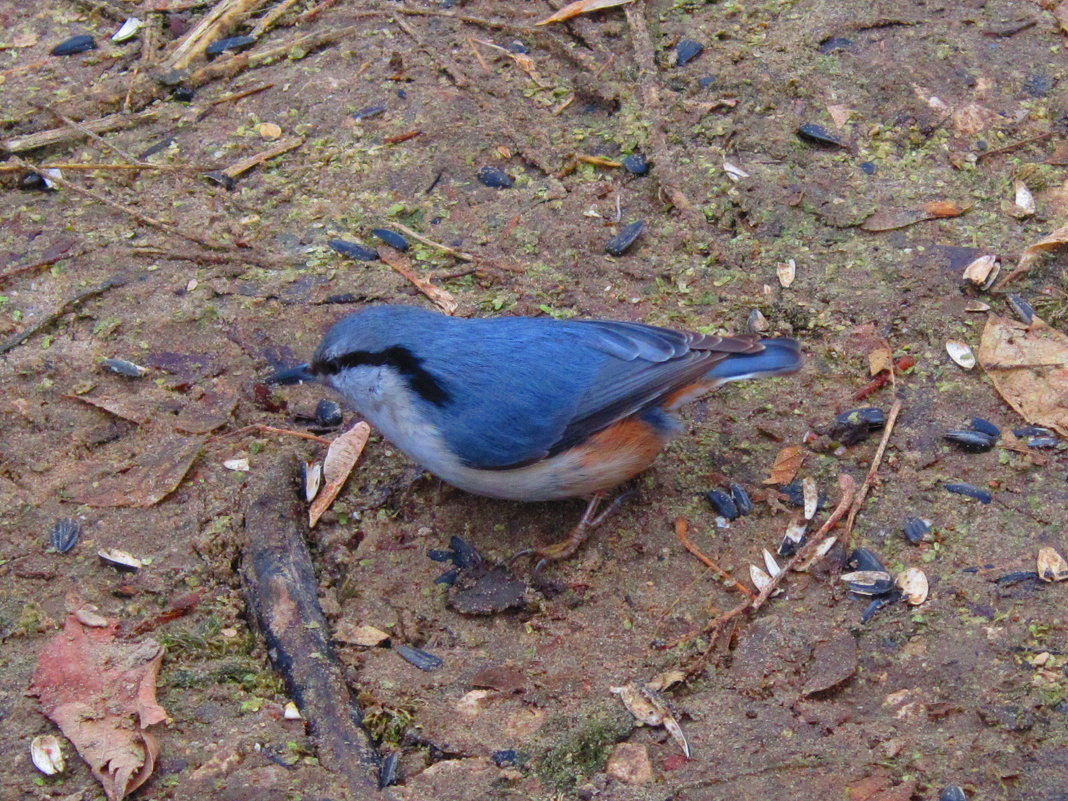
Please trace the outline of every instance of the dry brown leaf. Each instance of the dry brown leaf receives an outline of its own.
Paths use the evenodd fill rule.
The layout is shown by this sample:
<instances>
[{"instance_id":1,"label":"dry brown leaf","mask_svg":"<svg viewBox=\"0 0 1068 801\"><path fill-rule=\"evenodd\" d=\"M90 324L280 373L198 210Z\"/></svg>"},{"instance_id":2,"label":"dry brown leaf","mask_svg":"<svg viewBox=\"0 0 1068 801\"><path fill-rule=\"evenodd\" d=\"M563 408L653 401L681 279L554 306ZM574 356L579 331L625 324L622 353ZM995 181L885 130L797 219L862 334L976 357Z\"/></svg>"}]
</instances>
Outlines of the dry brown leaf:
<instances>
[{"instance_id":1,"label":"dry brown leaf","mask_svg":"<svg viewBox=\"0 0 1068 801\"><path fill-rule=\"evenodd\" d=\"M1062 2L1053 8L1053 14L1062 32L1068 33L1068 2Z\"/></svg>"},{"instance_id":2,"label":"dry brown leaf","mask_svg":"<svg viewBox=\"0 0 1068 801\"><path fill-rule=\"evenodd\" d=\"M109 476L98 481L89 482L69 489L71 500L95 507L129 507L148 508L161 501L177 488L197 457L203 444L203 439L199 437L172 437L159 441L152 452L144 454L140 462L125 472L118 473L112 468Z\"/></svg>"},{"instance_id":3,"label":"dry brown leaf","mask_svg":"<svg viewBox=\"0 0 1068 801\"><path fill-rule=\"evenodd\" d=\"M903 228L930 218L921 211L913 209L889 209L876 211L863 221L859 227L863 230L871 232L883 232Z\"/></svg>"},{"instance_id":4,"label":"dry brown leaf","mask_svg":"<svg viewBox=\"0 0 1068 801\"><path fill-rule=\"evenodd\" d=\"M457 310L458 304L453 296L448 291L434 285L418 275L413 271L410 258L400 251L388 246L382 246L378 248L379 257L395 271L411 283L446 314L451 315Z\"/></svg>"},{"instance_id":5,"label":"dry brown leaf","mask_svg":"<svg viewBox=\"0 0 1068 801\"><path fill-rule=\"evenodd\" d=\"M859 227L863 230L873 232L879 232L900 229L926 220L957 217L963 214L970 208L947 201L932 201L925 204L918 209L888 209L876 211L862 222Z\"/></svg>"},{"instance_id":6,"label":"dry brown leaf","mask_svg":"<svg viewBox=\"0 0 1068 801\"><path fill-rule=\"evenodd\" d=\"M770 473L770 477L762 482L766 485L788 484L793 480L801 466L804 456L801 446L792 445L782 448L778 453Z\"/></svg>"},{"instance_id":7,"label":"dry brown leaf","mask_svg":"<svg viewBox=\"0 0 1068 801\"><path fill-rule=\"evenodd\" d=\"M1068 436L1068 336L1050 327L1036 317L1029 326L1008 318L990 315L984 330L979 350L979 362L1003 398L1029 423L1051 428L1063 436Z\"/></svg>"},{"instance_id":8,"label":"dry brown leaf","mask_svg":"<svg viewBox=\"0 0 1068 801\"><path fill-rule=\"evenodd\" d=\"M146 728L166 720L168 714L156 701L156 683L164 648L150 638L138 643L117 641L117 623L101 628L86 627L70 614L63 630L49 641L40 654L29 690L30 694L38 697L45 714L57 724L91 768L110 801L118 801L142 785L151 775L159 750L157 740Z\"/></svg>"},{"instance_id":9,"label":"dry brown leaf","mask_svg":"<svg viewBox=\"0 0 1068 801\"><path fill-rule=\"evenodd\" d=\"M370 434L370 426L365 422L359 422L349 430L334 439L329 446L323 467L323 487L309 508L309 526L314 527L322 515L330 506L338 495L365 446Z\"/></svg>"},{"instance_id":10,"label":"dry brown leaf","mask_svg":"<svg viewBox=\"0 0 1068 801\"><path fill-rule=\"evenodd\" d=\"M891 351L887 346L881 346L870 351L868 355L869 369L870 376L874 376L885 370L890 370L893 362Z\"/></svg>"},{"instance_id":11,"label":"dry brown leaf","mask_svg":"<svg viewBox=\"0 0 1068 801\"><path fill-rule=\"evenodd\" d=\"M948 201L932 201L922 205L921 210L931 218L951 218L959 216L967 212L970 207L966 206L961 206L955 203Z\"/></svg>"},{"instance_id":12,"label":"dry brown leaf","mask_svg":"<svg viewBox=\"0 0 1068 801\"><path fill-rule=\"evenodd\" d=\"M196 434L208 433L228 423L230 416L237 404L237 394L208 391L184 407L175 419L173 424L176 429L185 433Z\"/></svg>"},{"instance_id":13,"label":"dry brown leaf","mask_svg":"<svg viewBox=\"0 0 1068 801\"><path fill-rule=\"evenodd\" d=\"M139 396L119 396L115 397L82 395L67 395L66 397L94 406L120 418L139 425L146 423L158 409L158 403L154 400L147 401Z\"/></svg>"},{"instance_id":14,"label":"dry brown leaf","mask_svg":"<svg viewBox=\"0 0 1068 801\"><path fill-rule=\"evenodd\" d=\"M536 23L538 26L567 20L578 15L608 8L624 5L634 0L577 0L560 9L550 16Z\"/></svg>"},{"instance_id":15,"label":"dry brown leaf","mask_svg":"<svg viewBox=\"0 0 1068 801\"><path fill-rule=\"evenodd\" d=\"M1000 288L1017 276L1029 270L1034 263L1043 253L1068 245L1068 225L1064 225L1054 231L1050 234L1029 246L1023 252L1016 267L998 283L996 288Z\"/></svg>"}]
</instances>

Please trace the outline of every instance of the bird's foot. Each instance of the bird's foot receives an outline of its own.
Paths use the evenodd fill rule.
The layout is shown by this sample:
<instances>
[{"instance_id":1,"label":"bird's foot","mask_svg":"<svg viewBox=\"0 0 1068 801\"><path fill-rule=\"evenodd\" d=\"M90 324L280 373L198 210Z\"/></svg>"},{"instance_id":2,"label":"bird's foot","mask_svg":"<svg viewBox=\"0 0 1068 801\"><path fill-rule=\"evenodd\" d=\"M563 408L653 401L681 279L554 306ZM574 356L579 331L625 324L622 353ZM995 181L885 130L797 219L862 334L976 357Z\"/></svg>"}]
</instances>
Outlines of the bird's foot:
<instances>
[{"instance_id":1,"label":"bird's foot","mask_svg":"<svg viewBox=\"0 0 1068 801\"><path fill-rule=\"evenodd\" d=\"M633 489L620 494L601 510L600 508L606 494L599 492L592 496L581 519L565 539L545 547L528 551L539 559L533 573L538 574L549 562L565 559L573 555L587 539L590 533L618 510L626 498L633 494Z\"/></svg>"}]
</instances>

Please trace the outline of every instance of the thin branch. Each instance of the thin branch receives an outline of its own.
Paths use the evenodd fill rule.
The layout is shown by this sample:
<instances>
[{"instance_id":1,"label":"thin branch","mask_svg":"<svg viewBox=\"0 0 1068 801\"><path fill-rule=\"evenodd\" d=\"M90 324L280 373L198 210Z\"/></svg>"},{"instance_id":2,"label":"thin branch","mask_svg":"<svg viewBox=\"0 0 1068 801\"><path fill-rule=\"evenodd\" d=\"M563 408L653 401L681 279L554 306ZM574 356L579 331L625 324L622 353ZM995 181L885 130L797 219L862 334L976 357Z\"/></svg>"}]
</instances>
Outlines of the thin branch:
<instances>
[{"instance_id":1,"label":"thin branch","mask_svg":"<svg viewBox=\"0 0 1068 801\"><path fill-rule=\"evenodd\" d=\"M688 521L682 517L678 517L675 521L674 528L676 536L684 547L703 564L719 576L723 581L728 583L741 593L753 600L757 597L753 591L738 581L713 560L707 556L690 540L688 535L689 527Z\"/></svg>"}]
</instances>

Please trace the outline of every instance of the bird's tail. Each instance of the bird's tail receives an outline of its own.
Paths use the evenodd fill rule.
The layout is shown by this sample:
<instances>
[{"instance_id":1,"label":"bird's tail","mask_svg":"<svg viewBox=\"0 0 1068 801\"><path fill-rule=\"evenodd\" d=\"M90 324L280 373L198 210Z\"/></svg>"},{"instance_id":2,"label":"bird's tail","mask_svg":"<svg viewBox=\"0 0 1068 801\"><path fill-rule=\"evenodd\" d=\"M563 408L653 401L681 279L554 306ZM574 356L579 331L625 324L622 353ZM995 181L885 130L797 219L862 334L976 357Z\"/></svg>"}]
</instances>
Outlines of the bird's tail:
<instances>
[{"instance_id":1,"label":"bird's tail","mask_svg":"<svg viewBox=\"0 0 1068 801\"><path fill-rule=\"evenodd\" d=\"M799 341L788 338L761 339L764 349L758 353L732 355L717 364L704 375L707 379L721 383L757 377L792 374L802 367L802 356Z\"/></svg>"}]
</instances>

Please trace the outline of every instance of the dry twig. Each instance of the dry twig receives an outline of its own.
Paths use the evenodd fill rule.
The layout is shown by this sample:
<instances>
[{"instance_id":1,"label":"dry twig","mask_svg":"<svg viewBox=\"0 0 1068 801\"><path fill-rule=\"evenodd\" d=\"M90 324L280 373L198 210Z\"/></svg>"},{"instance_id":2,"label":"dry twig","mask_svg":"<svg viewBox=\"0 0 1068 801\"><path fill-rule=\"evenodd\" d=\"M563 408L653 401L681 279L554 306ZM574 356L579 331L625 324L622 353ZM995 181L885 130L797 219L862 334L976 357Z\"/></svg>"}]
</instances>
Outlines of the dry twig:
<instances>
[{"instance_id":1,"label":"dry twig","mask_svg":"<svg viewBox=\"0 0 1068 801\"><path fill-rule=\"evenodd\" d=\"M902 402L896 398L888 414L882 438L864 481L850 510L843 535L846 544L848 548L855 519L862 506L867 494L874 482L897 418L902 408Z\"/></svg>"},{"instance_id":2,"label":"dry twig","mask_svg":"<svg viewBox=\"0 0 1068 801\"><path fill-rule=\"evenodd\" d=\"M686 549L703 564L719 576L721 580L731 585L737 590L751 599L756 599L756 594L738 581L709 557L704 554L689 538L689 523L684 517L678 517L675 521L674 528L676 536Z\"/></svg>"}]
</instances>

